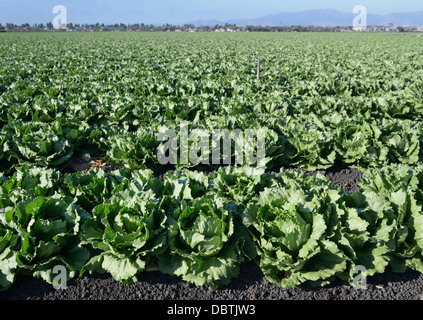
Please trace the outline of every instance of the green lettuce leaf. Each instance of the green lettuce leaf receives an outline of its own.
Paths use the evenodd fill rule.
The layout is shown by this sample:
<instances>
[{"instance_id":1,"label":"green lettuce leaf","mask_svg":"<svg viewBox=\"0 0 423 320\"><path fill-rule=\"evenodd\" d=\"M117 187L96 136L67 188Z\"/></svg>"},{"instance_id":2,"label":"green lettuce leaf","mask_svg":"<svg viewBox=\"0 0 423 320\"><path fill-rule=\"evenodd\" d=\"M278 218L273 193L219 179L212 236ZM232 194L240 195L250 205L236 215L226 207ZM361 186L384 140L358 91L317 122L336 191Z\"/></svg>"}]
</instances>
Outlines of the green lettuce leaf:
<instances>
[{"instance_id":1,"label":"green lettuce leaf","mask_svg":"<svg viewBox=\"0 0 423 320\"><path fill-rule=\"evenodd\" d=\"M146 192L136 192L132 190L117 192L112 197L93 209L93 216L82 225L82 232L83 244L89 248L92 253L91 258L81 271L82 275L87 269L90 273L97 272L109 272L115 279L124 283L132 283L136 281L136 275L144 270L149 263L154 263L157 256L161 254L167 247L167 242L165 225L167 218L162 205L163 201L156 200L152 191Z\"/></svg>"},{"instance_id":2,"label":"green lettuce leaf","mask_svg":"<svg viewBox=\"0 0 423 320\"><path fill-rule=\"evenodd\" d=\"M243 231L243 227L236 215L236 210L231 209L231 205L208 196L187 201L183 200L180 206L169 219L169 250L159 257L159 270L164 273L180 276L185 280L198 285L208 285L214 288L230 283L231 279L239 275L239 268L241 263L255 257L255 250L251 247L253 243L248 233Z\"/></svg>"}]
</instances>

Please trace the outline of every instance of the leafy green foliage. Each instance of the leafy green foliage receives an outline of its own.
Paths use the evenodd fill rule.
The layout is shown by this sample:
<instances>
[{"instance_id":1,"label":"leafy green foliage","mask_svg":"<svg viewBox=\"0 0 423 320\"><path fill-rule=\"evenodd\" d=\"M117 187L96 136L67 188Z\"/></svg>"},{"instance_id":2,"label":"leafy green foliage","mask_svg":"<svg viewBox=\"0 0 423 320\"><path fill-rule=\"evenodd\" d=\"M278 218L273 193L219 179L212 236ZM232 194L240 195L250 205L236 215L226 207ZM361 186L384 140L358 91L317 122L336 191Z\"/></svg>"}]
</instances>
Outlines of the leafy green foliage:
<instances>
[{"instance_id":1,"label":"leafy green foliage","mask_svg":"<svg viewBox=\"0 0 423 320\"><path fill-rule=\"evenodd\" d=\"M3 34L0 49L0 288L9 288L18 273L28 273L52 281L52 267L65 265L70 275L87 272L110 272L119 282L132 283L145 268L158 266L162 272L177 275L195 284L216 287L227 284L238 274L240 263L255 260L269 280L283 287L292 287L305 282L323 286L338 277L352 283L355 266L365 266L369 275L384 272L388 267L400 272L410 267L423 273L423 192L422 105L423 53L421 43L412 37L386 37L374 34L224 34L81 34L48 33L36 35ZM176 172L158 163L157 152L162 145L157 136L162 128L173 130L179 142L183 137L181 123L186 123L189 134L199 133L209 137L212 129L265 130L265 174L253 174L244 166L234 167L236 138L231 138L229 155L220 153L222 160L231 160L231 165L181 163L181 145L177 146ZM338 162L364 171L360 192L348 194L319 175L312 177L292 171L277 172L281 166L317 170L329 168ZM103 155L108 162L129 167L108 174L97 168L84 173L61 174L75 156L86 158ZM261 79L256 81L256 55L262 59ZM209 175L189 169L210 171ZM210 155L215 146L209 143ZM188 148L197 142L189 140Z\"/></svg>"},{"instance_id":2,"label":"leafy green foliage","mask_svg":"<svg viewBox=\"0 0 423 320\"><path fill-rule=\"evenodd\" d=\"M422 194L420 190L422 182L422 167L420 166L414 168L404 165L399 164L383 168L379 171L375 172L367 171L363 177L362 188L362 193L365 197L370 209L384 213L385 232L390 227L389 234L384 235L385 241L390 244L390 264L395 271L403 272L408 267L423 272L423 259L421 242L423 217L422 210L423 201Z\"/></svg>"},{"instance_id":3,"label":"leafy green foliage","mask_svg":"<svg viewBox=\"0 0 423 320\"><path fill-rule=\"evenodd\" d=\"M0 274L2 274L2 287L10 285L14 275L10 271L18 269L44 279L53 284L53 268L57 265L64 265L68 272L68 277L74 276L83 266L89 257L89 251L81 247L80 236L80 226L90 216L87 212L73 203L73 199L57 194L51 197L35 196L18 201L15 205L2 208L0 216L0 228L2 235L2 257Z\"/></svg>"},{"instance_id":4,"label":"leafy green foliage","mask_svg":"<svg viewBox=\"0 0 423 320\"><path fill-rule=\"evenodd\" d=\"M139 129L136 133L126 133L110 136L108 142L110 148L107 152L107 159L110 163L123 164L129 164L133 169L144 168L154 168L158 165L156 152L160 144L157 140L156 135L156 131L150 129L148 130L143 130Z\"/></svg>"},{"instance_id":5,"label":"leafy green foliage","mask_svg":"<svg viewBox=\"0 0 423 320\"><path fill-rule=\"evenodd\" d=\"M95 208L92 213L93 217L87 220L82 227L83 244L90 244L94 250L91 258L83 269L91 272L108 272L117 280L126 283L135 282L137 273L144 270L147 263L166 249L167 243L165 223L167 219L162 203L152 197L152 193L136 193L132 191L121 191Z\"/></svg>"},{"instance_id":6,"label":"leafy green foliage","mask_svg":"<svg viewBox=\"0 0 423 320\"><path fill-rule=\"evenodd\" d=\"M302 167L309 170L326 169L338 160L348 165L362 168L396 163L415 164L423 159L421 144L422 118L421 91L422 86L420 48L414 40L370 35L347 37L341 34L313 35L313 47L304 46L304 35L246 34L229 35L203 34L190 37L174 34L128 34L125 39L118 39L122 35L53 34L16 38L4 33L0 47L2 54L0 81L3 85L0 97L0 159L20 164L33 163L59 169L66 167L72 157L88 153L106 156L109 162L139 169L160 169L157 159L157 150L160 144L156 136L159 125L176 131L180 121L187 121L190 131L220 129L266 129L266 169L271 170L281 165ZM262 60L261 81L256 80L256 60L251 56L260 56ZM54 45L57 40L67 44L59 49ZM252 42L259 44L251 52ZM8 63L18 59L19 65Z\"/></svg>"},{"instance_id":7,"label":"leafy green foliage","mask_svg":"<svg viewBox=\"0 0 423 320\"><path fill-rule=\"evenodd\" d=\"M214 288L230 283L231 279L239 274L239 265L246 260L244 252L251 252L252 248L243 248L247 245L251 245L249 241L249 235L243 231L239 221L236 217L236 210L220 201L216 201L212 197L206 196L189 201L183 201L178 209L172 215L169 220L169 253L159 256L159 270L165 273L181 276L185 280L198 285L209 285Z\"/></svg>"},{"instance_id":8,"label":"leafy green foliage","mask_svg":"<svg viewBox=\"0 0 423 320\"><path fill-rule=\"evenodd\" d=\"M8 137L14 137L7 140L4 145L3 150L7 152L9 161L15 159L21 164L36 164L42 166L58 168L64 168L70 161L73 154L74 146L65 138L57 134L48 124L33 122L24 123L18 122L7 125L3 129Z\"/></svg>"},{"instance_id":9,"label":"leafy green foliage","mask_svg":"<svg viewBox=\"0 0 423 320\"><path fill-rule=\"evenodd\" d=\"M423 182L422 169L401 164L365 172L361 184L362 190L353 194L346 193L319 174L312 176L296 171L284 171L253 176L245 169L227 167L218 171L212 176L186 170L171 172L160 178L154 177L153 171L124 169L107 174L96 168L85 173L61 174L56 170L25 166L10 177L2 177L0 187L0 282L4 290L12 284L17 273L24 272L52 281L52 268L56 265L65 265L71 277L78 272L108 272L117 280L127 283L135 282L139 273L156 264L161 272L179 276L197 285L209 285L214 288L227 284L238 275L240 264L249 260L256 261L268 279L282 287L291 288L305 282L315 285L326 285L338 277L353 283L355 266L365 266L368 276L384 272L387 266L402 272L409 267L422 272L422 215L423 195L420 190Z\"/></svg>"},{"instance_id":10,"label":"leafy green foliage","mask_svg":"<svg viewBox=\"0 0 423 320\"><path fill-rule=\"evenodd\" d=\"M281 176L283 186L267 188L258 195L259 199L257 204L248 205L244 213L244 222L253 235L258 247L260 257L259 264L267 279L283 287L292 288L306 281L316 284L325 284L338 273L340 273L346 269L346 258L332 237L331 223L337 216L338 212L333 212L327 206L336 206L342 194L327 182L320 185L321 179L313 181L303 174L296 176L292 174Z\"/></svg>"}]
</instances>

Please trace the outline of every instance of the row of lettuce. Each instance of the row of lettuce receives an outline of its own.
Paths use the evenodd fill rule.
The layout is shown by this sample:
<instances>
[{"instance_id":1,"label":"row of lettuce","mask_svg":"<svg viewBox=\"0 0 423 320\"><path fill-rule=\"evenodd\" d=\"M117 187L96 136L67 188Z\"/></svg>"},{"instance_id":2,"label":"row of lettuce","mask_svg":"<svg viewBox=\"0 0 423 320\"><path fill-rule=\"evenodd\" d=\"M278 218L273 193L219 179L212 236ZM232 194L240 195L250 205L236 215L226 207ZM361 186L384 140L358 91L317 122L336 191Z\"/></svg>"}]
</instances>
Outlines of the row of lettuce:
<instances>
[{"instance_id":1,"label":"row of lettuce","mask_svg":"<svg viewBox=\"0 0 423 320\"><path fill-rule=\"evenodd\" d=\"M305 282L315 285L325 285L338 278L354 284L355 266L365 267L367 276L382 273L389 267L396 272L404 272L408 267L423 273L423 192L423 165L412 167L400 164L365 172L362 178L360 191L351 194L334 185L320 174L314 176L298 171L268 172L260 176L251 175L243 168L225 167L209 175L196 171L180 170L158 177L150 170L123 169L107 174L102 170L94 168L85 173L63 174L56 170L23 165L11 176L0 176L0 289L5 290L13 284L18 274L25 274L43 278L54 285L56 266L65 266L70 278L87 273L109 273L115 279L124 283L135 283L142 272L153 268L163 273L177 276L196 285L208 285L214 288L228 284L239 274L241 264L251 260L257 263L268 280L284 288L292 288Z\"/></svg>"},{"instance_id":2,"label":"row of lettuce","mask_svg":"<svg viewBox=\"0 0 423 320\"><path fill-rule=\"evenodd\" d=\"M91 156L106 156L106 160L112 164L126 164L135 169L161 169L157 154L159 149L167 140L159 141L159 133L169 130L176 133L177 147L177 155L181 155L183 126L187 127L188 151L198 150L204 138L209 148L208 154L200 150L205 156L195 161L189 159L188 164L181 164L180 158L176 159L177 168L194 167L200 162L211 167L213 150L212 137L213 130L228 130L231 135L238 130L242 139L248 130L252 130L256 139L259 131L265 129L265 153L266 169L270 170L279 166L296 166L309 170L324 169L332 166L338 161L348 166L363 168L371 166L382 166L394 163L413 165L423 160L423 150L422 146L423 126L421 122L403 119L347 119L337 112L320 118L315 115L282 118L269 115L251 116L247 114L230 117L210 116L207 121L187 122L178 120L170 121L162 121L158 118L147 125L140 125L134 130L125 129L121 126L106 122L93 125L83 121L60 118L51 122L25 121L14 122L3 126L0 132L0 159L3 163L2 172L12 166L36 163L49 168L62 169L69 165L73 158L80 157L88 161ZM235 164L235 144L239 142L232 136L231 141L231 164ZM245 138L242 142L247 151L247 143L252 143L251 150L256 150L257 144L255 139L249 141Z\"/></svg>"}]
</instances>

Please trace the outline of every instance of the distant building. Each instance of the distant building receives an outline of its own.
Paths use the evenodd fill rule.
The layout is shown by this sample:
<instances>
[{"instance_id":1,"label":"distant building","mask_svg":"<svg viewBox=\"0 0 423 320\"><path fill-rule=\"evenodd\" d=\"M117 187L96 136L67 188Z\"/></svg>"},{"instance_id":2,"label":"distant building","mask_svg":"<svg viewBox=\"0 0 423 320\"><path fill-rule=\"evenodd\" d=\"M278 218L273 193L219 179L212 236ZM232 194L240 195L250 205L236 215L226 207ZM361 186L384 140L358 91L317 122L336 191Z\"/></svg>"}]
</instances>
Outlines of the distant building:
<instances>
[{"instance_id":1,"label":"distant building","mask_svg":"<svg viewBox=\"0 0 423 320\"><path fill-rule=\"evenodd\" d=\"M354 26L353 29L353 31L360 32L368 31L368 26Z\"/></svg>"},{"instance_id":2,"label":"distant building","mask_svg":"<svg viewBox=\"0 0 423 320\"><path fill-rule=\"evenodd\" d=\"M385 31L389 28L387 26L381 25L376 25L369 28L371 31L378 32Z\"/></svg>"}]
</instances>

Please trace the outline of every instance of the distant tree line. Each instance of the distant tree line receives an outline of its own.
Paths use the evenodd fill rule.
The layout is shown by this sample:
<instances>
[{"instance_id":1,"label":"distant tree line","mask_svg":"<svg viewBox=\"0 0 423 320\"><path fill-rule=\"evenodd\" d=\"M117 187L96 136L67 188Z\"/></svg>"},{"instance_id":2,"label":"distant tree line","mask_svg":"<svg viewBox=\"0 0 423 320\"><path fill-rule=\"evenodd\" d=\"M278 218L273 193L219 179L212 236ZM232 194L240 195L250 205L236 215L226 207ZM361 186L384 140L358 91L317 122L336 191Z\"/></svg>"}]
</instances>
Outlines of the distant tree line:
<instances>
[{"instance_id":1,"label":"distant tree line","mask_svg":"<svg viewBox=\"0 0 423 320\"><path fill-rule=\"evenodd\" d=\"M66 31L103 31L107 32L120 31L164 32L333 32L352 31L352 26L344 26L326 27L309 25L307 26L294 25L290 26L264 26L256 25L238 26L234 24L229 24L221 25L217 24L212 26L196 26L192 24L178 25L166 24L158 26L158 25L140 23L130 24L119 23L113 24L95 23L97 24L79 24L69 23L66 27ZM4 27L0 22L0 32L10 31L15 32L55 31L52 22L33 24L26 23L19 25L7 22ZM416 31L419 29L415 27L403 28L405 27L397 27L390 30L391 31L407 32L408 31Z\"/></svg>"}]
</instances>

